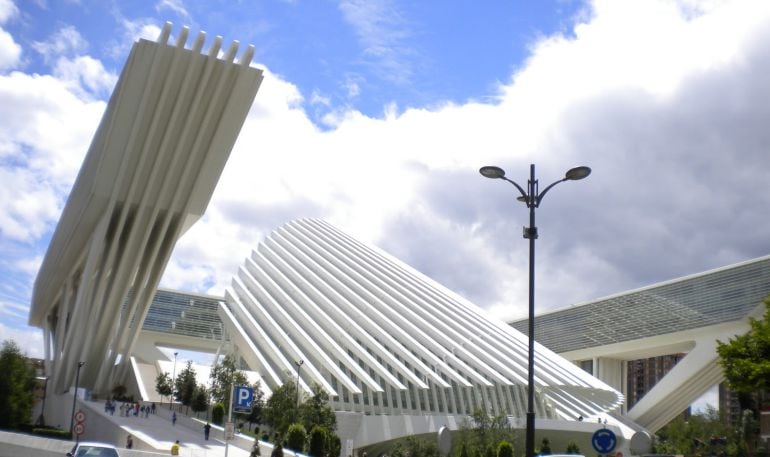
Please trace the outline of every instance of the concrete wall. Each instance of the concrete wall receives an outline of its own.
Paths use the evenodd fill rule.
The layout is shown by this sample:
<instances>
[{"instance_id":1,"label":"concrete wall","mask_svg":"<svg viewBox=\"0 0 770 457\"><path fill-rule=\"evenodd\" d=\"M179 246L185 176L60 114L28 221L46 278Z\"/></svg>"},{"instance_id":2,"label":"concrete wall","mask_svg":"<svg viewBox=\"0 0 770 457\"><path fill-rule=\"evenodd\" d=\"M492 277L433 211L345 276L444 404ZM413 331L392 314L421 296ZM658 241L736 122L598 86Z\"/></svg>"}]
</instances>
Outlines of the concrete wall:
<instances>
[{"instance_id":1,"label":"concrete wall","mask_svg":"<svg viewBox=\"0 0 770 457\"><path fill-rule=\"evenodd\" d=\"M70 441L37 437L24 434L0 431L0 457L64 457L66 453L70 451L74 445L74 442ZM121 457L152 457L162 455L166 457L167 453L149 452L137 450L133 450L119 449Z\"/></svg>"}]
</instances>

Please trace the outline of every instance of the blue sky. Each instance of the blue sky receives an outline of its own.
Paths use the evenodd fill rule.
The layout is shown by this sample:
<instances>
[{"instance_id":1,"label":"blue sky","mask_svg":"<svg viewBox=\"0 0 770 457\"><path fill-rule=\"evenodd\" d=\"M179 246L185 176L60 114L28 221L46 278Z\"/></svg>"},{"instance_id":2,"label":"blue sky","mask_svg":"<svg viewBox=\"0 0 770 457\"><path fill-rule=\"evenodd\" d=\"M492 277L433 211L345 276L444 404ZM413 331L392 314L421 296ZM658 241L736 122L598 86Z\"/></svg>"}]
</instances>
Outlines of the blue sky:
<instances>
[{"instance_id":1,"label":"blue sky","mask_svg":"<svg viewBox=\"0 0 770 457\"><path fill-rule=\"evenodd\" d=\"M83 40L81 51L97 57L109 71L119 72L134 34L140 26L158 26L167 21L257 45L255 60L298 87L309 104L321 105L308 111L317 122L322 114L331 108L354 108L371 117L381 115L387 105L394 104L402 108L439 105L449 101L459 103L472 99L486 99L494 95L497 85L510 79L513 69L526 58L529 45L538 38L556 32L568 32L573 17L583 5L579 1L562 0L533 2L519 1L494 1L480 5L470 2L277 1L262 2L200 1L122 2L98 1L24 2L19 20L10 21L6 29L22 44L48 41L56 30L73 27ZM50 72L50 56L34 52L27 54L26 71ZM313 95L324 101L313 103Z\"/></svg>"},{"instance_id":2,"label":"blue sky","mask_svg":"<svg viewBox=\"0 0 770 457\"><path fill-rule=\"evenodd\" d=\"M0 220L0 334L17 340L30 355L42 355L41 332L26 325L32 285L66 198L132 43L139 38L156 39L164 21L172 21L175 35L182 25L257 47L253 65L265 70L264 81L204 217L179 240L161 286L220 295L251 249L270 231L293 218L322 217L363 241L374 243L497 316L508 319L526 315L527 244L520 238L527 212L509 188L478 176L480 165L501 165L515 181L525 184L530 163L536 163L542 186L560 178L566 169L583 164L594 168L590 178L554 189L538 211L538 312L542 312L769 254L770 240L764 231L770 200L765 184L770 173L770 49L770 1L631 0L442 2L372 1L45 1L0 0Z\"/></svg>"}]
</instances>

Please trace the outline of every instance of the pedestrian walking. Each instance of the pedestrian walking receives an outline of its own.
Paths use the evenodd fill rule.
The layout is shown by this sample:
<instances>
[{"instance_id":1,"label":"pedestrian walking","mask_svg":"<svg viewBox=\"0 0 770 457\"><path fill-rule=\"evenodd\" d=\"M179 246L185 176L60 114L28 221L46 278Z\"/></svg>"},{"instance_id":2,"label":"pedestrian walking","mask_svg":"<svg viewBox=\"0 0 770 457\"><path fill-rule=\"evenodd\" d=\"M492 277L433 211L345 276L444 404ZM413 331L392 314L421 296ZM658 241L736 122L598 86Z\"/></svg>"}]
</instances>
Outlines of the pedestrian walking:
<instances>
[{"instance_id":1,"label":"pedestrian walking","mask_svg":"<svg viewBox=\"0 0 770 457\"><path fill-rule=\"evenodd\" d=\"M180 445L179 440L176 440L174 444L172 444L171 449L171 455L177 456L179 455L179 451Z\"/></svg>"},{"instance_id":2,"label":"pedestrian walking","mask_svg":"<svg viewBox=\"0 0 770 457\"><path fill-rule=\"evenodd\" d=\"M175 424L177 420L177 416L175 410L172 415L172 425L176 425Z\"/></svg>"},{"instance_id":3,"label":"pedestrian walking","mask_svg":"<svg viewBox=\"0 0 770 457\"><path fill-rule=\"evenodd\" d=\"M204 426L204 436L205 440L209 440L211 425L207 422Z\"/></svg>"},{"instance_id":4,"label":"pedestrian walking","mask_svg":"<svg viewBox=\"0 0 770 457\"><path fill-rule=\"evenodd\" d=\"M154 401L151 406L151 412L153 415L156 414L156 405Z\"/></svg>"},{"instance_id":5,"label":"pedestrian walking","mask_svg":"<svg viewBox=\"0 0 770 457\"><path fill-rule=\"evenodd\" d=\"M129 434L127 437L126 442L126 448L128 449L132 449L133 447L133 440L132 435Z\"/></svg>"}]
</instances>

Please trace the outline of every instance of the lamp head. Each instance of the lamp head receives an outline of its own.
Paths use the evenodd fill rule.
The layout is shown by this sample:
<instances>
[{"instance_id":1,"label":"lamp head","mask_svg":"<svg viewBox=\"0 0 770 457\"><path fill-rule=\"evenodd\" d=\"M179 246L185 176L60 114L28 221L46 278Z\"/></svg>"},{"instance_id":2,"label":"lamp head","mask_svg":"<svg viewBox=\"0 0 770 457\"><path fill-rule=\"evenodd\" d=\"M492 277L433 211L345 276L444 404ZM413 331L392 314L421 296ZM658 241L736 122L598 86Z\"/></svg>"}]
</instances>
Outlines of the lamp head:
<instances>
[{"instance_id":1,"label":"lamp head","mask_svg":"<svg viewBox=\"0 0 770 457\"><path fill-rule=\"evenodd\" d=\"M586 166L580 166L571 169L566 172L565 176L565 180L580 180L590 175L591 171L591 168Z\"/></svg>"},{"instance_id":2,"label":"lamp head","mask_svg":"<svg viewBox=\"0 0 770 457\"><path fill-rule=\"evenodd\" d=\"M505 172L502 168L495 166L485 166L481 167L479 171L482 176L492 179L499 179L505 177Z\"/></svg>"}]
</instances>

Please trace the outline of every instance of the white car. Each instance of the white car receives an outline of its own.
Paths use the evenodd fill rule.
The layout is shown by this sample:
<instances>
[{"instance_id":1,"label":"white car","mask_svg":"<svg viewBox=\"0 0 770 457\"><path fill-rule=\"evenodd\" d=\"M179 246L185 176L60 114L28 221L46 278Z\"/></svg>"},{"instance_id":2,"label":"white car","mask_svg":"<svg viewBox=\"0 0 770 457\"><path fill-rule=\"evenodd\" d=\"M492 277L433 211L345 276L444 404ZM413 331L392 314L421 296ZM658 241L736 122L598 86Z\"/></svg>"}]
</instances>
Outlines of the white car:
<instances>
[{"instance_id":1,"label":"white car","mask_svg":"<svg viewBox=\"0 0 770 457\"><path fill-rule=\"evenodd\" d=\"M120 457L115 445L95 442L79 442L73 447L71 451L67 453L67 457Z\"/></svg>"}]
</instances>

